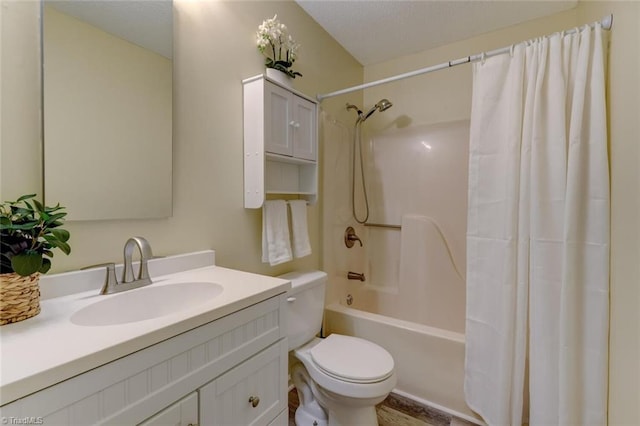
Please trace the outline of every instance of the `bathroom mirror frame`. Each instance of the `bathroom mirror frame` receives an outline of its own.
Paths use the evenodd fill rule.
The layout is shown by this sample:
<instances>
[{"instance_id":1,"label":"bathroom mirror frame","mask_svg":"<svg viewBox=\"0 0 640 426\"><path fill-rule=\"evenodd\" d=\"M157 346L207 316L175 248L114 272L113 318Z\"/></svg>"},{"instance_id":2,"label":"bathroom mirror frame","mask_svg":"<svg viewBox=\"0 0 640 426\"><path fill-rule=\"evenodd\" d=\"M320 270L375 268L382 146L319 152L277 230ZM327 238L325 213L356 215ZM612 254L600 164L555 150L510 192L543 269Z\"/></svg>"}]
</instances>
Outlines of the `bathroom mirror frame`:
<instances>
[{"instance_id":1,"label":"bathroom mirror frame","mask_svg":"<svg viewBox=\"0 0 640 426\"><path fill-rule=\"evenodd\" d=\"M41 0L42 98L42 142L43 194L46 203L65 205L69 220L100 220L165 218L172 216L173 72L173 0L136 0L118 1L96 0Z\"/></svg>"}]
</instances>

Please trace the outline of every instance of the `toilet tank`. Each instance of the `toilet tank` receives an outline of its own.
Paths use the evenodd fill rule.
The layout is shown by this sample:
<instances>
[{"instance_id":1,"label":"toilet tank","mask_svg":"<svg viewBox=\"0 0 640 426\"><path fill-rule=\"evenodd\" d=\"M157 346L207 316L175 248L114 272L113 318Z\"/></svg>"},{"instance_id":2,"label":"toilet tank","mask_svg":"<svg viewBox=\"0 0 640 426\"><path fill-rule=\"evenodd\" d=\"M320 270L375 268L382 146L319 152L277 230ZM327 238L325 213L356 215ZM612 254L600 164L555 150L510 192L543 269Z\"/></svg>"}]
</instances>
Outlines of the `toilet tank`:
<instances>
[{"instance_id":1,"label":"toilet tank","mask_svg":"<svg viewBox=\"0 0 640 426\"><path fill-rule=\"evenodd\" d=\"M284 279L291 281L292 287L287 294L287 323L289 350L295 349L312 340L321 331L324 307L325 291L327 279L327 273L320 271L309 271L305 272L291 272L278 277Z\"/></svg>"}]
</instances>

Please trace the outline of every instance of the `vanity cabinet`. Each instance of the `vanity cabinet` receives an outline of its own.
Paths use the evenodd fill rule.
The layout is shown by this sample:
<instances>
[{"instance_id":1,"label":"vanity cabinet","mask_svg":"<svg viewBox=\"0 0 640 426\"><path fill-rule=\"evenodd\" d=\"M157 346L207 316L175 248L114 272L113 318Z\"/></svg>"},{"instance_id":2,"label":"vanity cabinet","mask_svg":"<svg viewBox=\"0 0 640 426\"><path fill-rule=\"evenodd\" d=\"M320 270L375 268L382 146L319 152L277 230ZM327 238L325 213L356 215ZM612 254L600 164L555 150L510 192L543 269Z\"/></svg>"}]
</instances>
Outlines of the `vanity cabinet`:
<instances>
[{"instance_id":1,"label":"vanity cabinet","mask_svg":"<svg viewBox=\"0 0 640 426\"><path fill-rule=\"evenodd\" d=\"M44 424L69 425L114 424L123 425L257 425L287 425L287 346L285 313L286 297L281 294L121 358L0 407L0 415L4 418L41 418Z\"/></svg>"},{"instance_id":2,"label":"vanity cabinet","mask_svg":"<svg viewBox=\"0 0 640 426\"><path fill-rule=\"evenodd\" d=\"M246 208L257 208L261 207L267 194L291 194L298 195L313 203L317 196L317 102L310 98L294 90L284 87L262 75L260 75L243 81L244 131L244 199Z\"/></svg>"}]
</instances>

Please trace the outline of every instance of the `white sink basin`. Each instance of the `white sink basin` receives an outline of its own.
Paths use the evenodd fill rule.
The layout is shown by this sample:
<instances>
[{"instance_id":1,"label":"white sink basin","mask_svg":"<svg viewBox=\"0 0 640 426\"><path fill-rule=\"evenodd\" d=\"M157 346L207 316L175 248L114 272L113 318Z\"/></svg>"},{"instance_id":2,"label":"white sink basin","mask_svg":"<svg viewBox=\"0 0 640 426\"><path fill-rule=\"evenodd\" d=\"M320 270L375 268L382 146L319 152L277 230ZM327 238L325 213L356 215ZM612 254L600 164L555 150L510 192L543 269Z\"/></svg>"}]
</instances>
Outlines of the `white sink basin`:
<instances>
[{"instance_id":1,"label":"white sink basin","mask_svg":"<svg viewBox=\"0 0 640 426\"><path fill-rule=\"evenodd\" d=\"M200 305L221 294L224 289L221 285L209 282L186 282L159 286L153 285L123 292L123 293L106 298L83 308L74 313L70 319L73 324L84 326L102 326L122 324L157 318Z\"/></svg>"}]
</instances>

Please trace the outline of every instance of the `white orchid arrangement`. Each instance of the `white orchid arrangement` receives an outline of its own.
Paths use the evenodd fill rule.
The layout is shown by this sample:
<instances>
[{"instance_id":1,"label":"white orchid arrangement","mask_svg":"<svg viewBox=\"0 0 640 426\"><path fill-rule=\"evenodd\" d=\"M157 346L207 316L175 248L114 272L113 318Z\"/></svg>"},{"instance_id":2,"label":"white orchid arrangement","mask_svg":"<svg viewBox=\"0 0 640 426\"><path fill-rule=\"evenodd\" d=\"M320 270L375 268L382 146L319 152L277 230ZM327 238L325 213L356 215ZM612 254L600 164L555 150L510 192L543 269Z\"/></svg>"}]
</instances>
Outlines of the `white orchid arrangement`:
<instances>
[{"instance_id":1,"label":"white orchid arrangement","mask_svg":"<svg viewBox=\"0 0 640 426\"><path fill-rule=\"evenodd\" d=\"M268 68L273 68L283 72L293 78L303 75L290 69L297 57L297 52L300 46L288 32L287 27L278 21L276 13L273 18L267 19L258 27L257 36L257 45L260 52L267 57L265 64Z\"/></svg>"}]
</instances>

